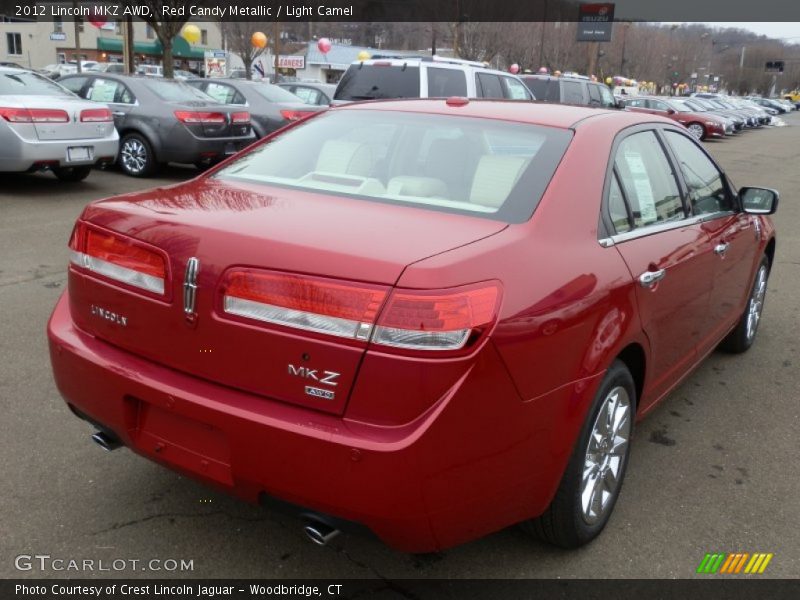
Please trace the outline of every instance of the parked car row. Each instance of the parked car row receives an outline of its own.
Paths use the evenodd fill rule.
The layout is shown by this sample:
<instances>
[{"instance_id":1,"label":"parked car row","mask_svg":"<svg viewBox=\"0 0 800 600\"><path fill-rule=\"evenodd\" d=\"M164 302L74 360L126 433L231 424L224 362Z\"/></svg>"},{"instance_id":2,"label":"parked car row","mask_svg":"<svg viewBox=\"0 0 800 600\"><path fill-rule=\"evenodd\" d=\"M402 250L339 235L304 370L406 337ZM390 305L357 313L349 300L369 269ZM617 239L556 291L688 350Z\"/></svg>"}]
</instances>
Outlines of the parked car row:
<instances>
[{"instance_id":1,"label":"parked car row","mask_svg":"<svg viewBox=\"0 0 800 600\"><path fill-rule=\"evenodd\" d=\"M0 67L0 172L29 172L48 169L62 180L77 181L88 176L93 165L117 163L125 174L137 177L154 175L161 165L172 162L191 164L203 169L237 152L254 141L296 120L325 109L324 105L306 103L286 89L266 83L231 79L191 79L184 82L149 76L125 76L106 70L94 70L64 75L55 82L34 71Z\"/></svg>"},{"instance_id":2,"label":"parked car row","mask_svg":"<svg viewBox=\"0 0 800 600\"><path fill-rule=\"evenodd\" d=\"M640 96L628 98L624 102L626 110L663 116L683 124L696 139L703 140L733 135L747 128L757 128L771 124L776 111L770 111L747 99L727 97L709 94L699 94L689 97L670 97Z\"/></svg>"}]
</instances>

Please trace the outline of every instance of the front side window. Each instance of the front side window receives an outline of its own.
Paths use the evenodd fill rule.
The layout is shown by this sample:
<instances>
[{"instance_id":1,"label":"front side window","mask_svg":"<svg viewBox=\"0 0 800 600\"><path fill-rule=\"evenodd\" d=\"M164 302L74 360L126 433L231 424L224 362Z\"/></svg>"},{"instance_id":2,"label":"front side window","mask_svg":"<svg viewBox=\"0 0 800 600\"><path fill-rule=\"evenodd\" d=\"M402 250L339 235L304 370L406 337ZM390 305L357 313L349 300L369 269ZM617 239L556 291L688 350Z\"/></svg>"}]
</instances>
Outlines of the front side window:
<instances>
[{"instance_id":1,"label":"front side window","mask_svg":"<svg viewBox=\"0 0 800 600\"><path fill-rule=\"evenodd\" d=\"M638 228L684 218L684 210L676 179L663 148L656 135L652 130L627 136L620 144L617 150L614 165L620 179L621 188L628 203L634 226Z\"/></svg>"},{"instance_id":2,"label":"front side window","mask_svg":"<svg viewBox=\"0 0 800 600\"><path fill-rule=\"evenodd\" d=\"M660 111L667 112L669 107L664 102L657 100L652 100L652 99L648 101L651 109Z\"/></svg>"},{"instance_id":3,"label":"front side window","mask_svg":"<svg viewBox=\"0 0 800 600\"><path fill-rule=\"evenodd\" d=\"M569 131L541 126L471 118L362 109L331 111L312 118L246 153L214 176L226 180L238 180L349 197L369 201L475 215L507 222L522 222L530 217L553 174L572 136Z\"/></svg>"},{"instance_id":4,"label":"front side window","mask_svg":"<svg viewBox=\"0 0 800 600\"><path fill-rule=\"evenodd\" d=\"M720 212L728 212L734 210L733 200L727 192L723 177L715 165L695 143L684 135L668 130L665 135L676 157L685 182L688 188L689 204L693 215L713 214Z\"/></svg>"},{"instance_id":5,"label":"front side window","mask_svg":"<svg viewBox=\"0 0 800 600\"><path fill-rule=\"evenodd\" d=\"M527 88L517 79L510 77L503 77L503 81L505 85L506 93L506 98L512 100L524 100L522 101L532 100L531 95Z\"/></svg>"},{"instance_id":6,"label":"front side window","mask_svg":"<svg viewBox=\"0 0 800 600\"><path fill-rule=\"evenodd\" d=\"M599 91L601 96L602 102L601 102L603 107L612 108L616 107L617 105L613 95L609 89L604 85L598 85Z\"/></svg>"},{"instance_id":7,"label":"front side window","mask_svg":"<svg viewBox=\"0 0 800 600\"><path fill-rule=\"evenodd\" d=\"M467 96L466 74L462 70L437 67L427 67L428 87L428 97L433 98L443 98L455 96Z\"/></svg>"}]
</instances>

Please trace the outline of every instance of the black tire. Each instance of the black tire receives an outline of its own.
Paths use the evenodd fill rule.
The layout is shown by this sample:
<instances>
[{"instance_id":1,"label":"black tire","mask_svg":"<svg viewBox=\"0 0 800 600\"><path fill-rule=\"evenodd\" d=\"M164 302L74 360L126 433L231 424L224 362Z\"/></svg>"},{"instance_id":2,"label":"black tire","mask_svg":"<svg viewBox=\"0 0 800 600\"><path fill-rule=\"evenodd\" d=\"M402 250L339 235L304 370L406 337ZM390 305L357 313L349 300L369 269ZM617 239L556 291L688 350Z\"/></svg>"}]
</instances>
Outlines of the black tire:
<instances>
[{"instance_id":1,"label":"black tire","mask_svg":"<svg viewBox=\"0 0 800 600\"><path fill-rule=\"evenodd\" d=\"M52 170L54 174L60 181L67 182L79 182L85 180L91 172L91 166L83 166L79 167L54 167Z\"/></svg>"},{"instance_id":2,"label":"black tire","mask_svg":"<svg viewBox=\"0 0 800 600\"><path fill-rule=\"evenodd\" d=\"M523 528L542 540L564 548L575 548L590 542L603 530L612 512L622 486L630 452L630 442L635 418L636 398L636 388L630 372L623 362L616 359L607 372L598 390L558 489L549 507L540 517L523 523ZM600 487L601 509L591 520L585 513L582 494L585 490L583 480L593 481L585 475L595 473L590 466L603 451L589 452L590 436L599 422L598 415L615 392L620 399L619 389L626 391L628 401L627 424L627 441L616 456L620 459L616 481L606 500L602 497L604 486ZM596 474L594 480L606 479ZM589 497L589 505L594 496L593 492ZM594 447L598 448L598 442L594 441Z\"/></svg>"},{"instance_id":3,"label":"black tire","mask_svg":"<svg viewBox=\"0 0 800 600\"><path fill-rule=\"evenodd\" d=\"M742 353L747 351L754 343L760 322L766 295L770 265L768 258L764 255L758 266L751 291L744 311L735 329L728 334L719 345L720 350L731 353ZM755 321L751 322L754 317L751 311L755 311Z\"/></svg>"},{"instance_id":4,"label":"black tire","mask_svg":"<svg viewBox=\"0 0 800 600\"><path fill-rule=\"evenodd\" d=\"M146 138L140 134L136 133L128 133L121 139L118 160L119 167L125 174L135 177L148 177L153 175L158 170L159 164L156 159L152 146Z\"/></svg>"}]
</instances>

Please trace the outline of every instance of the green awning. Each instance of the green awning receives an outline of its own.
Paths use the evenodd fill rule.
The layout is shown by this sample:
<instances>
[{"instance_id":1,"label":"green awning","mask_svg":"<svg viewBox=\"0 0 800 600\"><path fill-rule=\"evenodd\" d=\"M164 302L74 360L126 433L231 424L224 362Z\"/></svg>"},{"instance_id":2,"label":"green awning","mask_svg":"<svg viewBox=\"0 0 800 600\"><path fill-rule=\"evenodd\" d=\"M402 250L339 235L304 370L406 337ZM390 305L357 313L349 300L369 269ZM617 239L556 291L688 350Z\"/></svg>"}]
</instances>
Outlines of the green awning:
<instances>
[{"instance_id":1,"label":"green awning","mask_svg":"<svg viewBox=\"0 0 800 600\"><path fill-rule=\"evenodd\" d=\"M179 58L183 58L195 60L203 60L204 56L204 50L199 48L192 47L184 38L178 36L173 39L173 56ZM155 55L159 56L164 54L160 41L157 40L153 41L134 41L134 52L138 54ZM119 53L123 53L123 46L122 39L99 37L97 40L97 49L102 51Z\"/></svg>"}]
</instances>

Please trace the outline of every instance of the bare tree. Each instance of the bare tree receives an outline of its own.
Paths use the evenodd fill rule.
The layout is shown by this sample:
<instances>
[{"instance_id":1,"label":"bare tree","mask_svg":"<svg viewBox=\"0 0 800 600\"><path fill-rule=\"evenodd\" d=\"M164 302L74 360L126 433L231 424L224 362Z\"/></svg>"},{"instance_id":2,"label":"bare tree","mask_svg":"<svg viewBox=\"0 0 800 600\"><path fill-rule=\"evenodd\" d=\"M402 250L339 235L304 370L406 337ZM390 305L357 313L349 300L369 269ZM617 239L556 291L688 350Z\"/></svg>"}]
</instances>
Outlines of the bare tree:
<instances>
[{"instance_id":1,"label":"bare tree","mask_svg":"<svg viewBox=\"0 0 800 600\"><path fill-rule=\"evenodd\" d=\"M188 22L188 18L178 17L163 20L164 11L164 7L174 7L175 3L170 0L143 0L142 5L149 7L149 16L142 17L142 20L149 24L153 29L161 44L163 52L163 76L166 78L173 78L174 74L174 59L172 54L173 40L180 32L184 25Z\"/></svg>"},{"instance_id":2,"label":"bare tree","mask_svg":"<svg viewBox=\"0 0 800 600\"><path fill-rule=\"evenodd\" d=\"M245 75L248 80L252 79L251 70L254 61L258 58L266 51L266 47L260 48L253 46L251 39L254 32L259 31L270 31L272 27L272 23L259 22L220 21L218 25L229 50L240 57L244 65Z\"/></svg>"}]
</instances>

